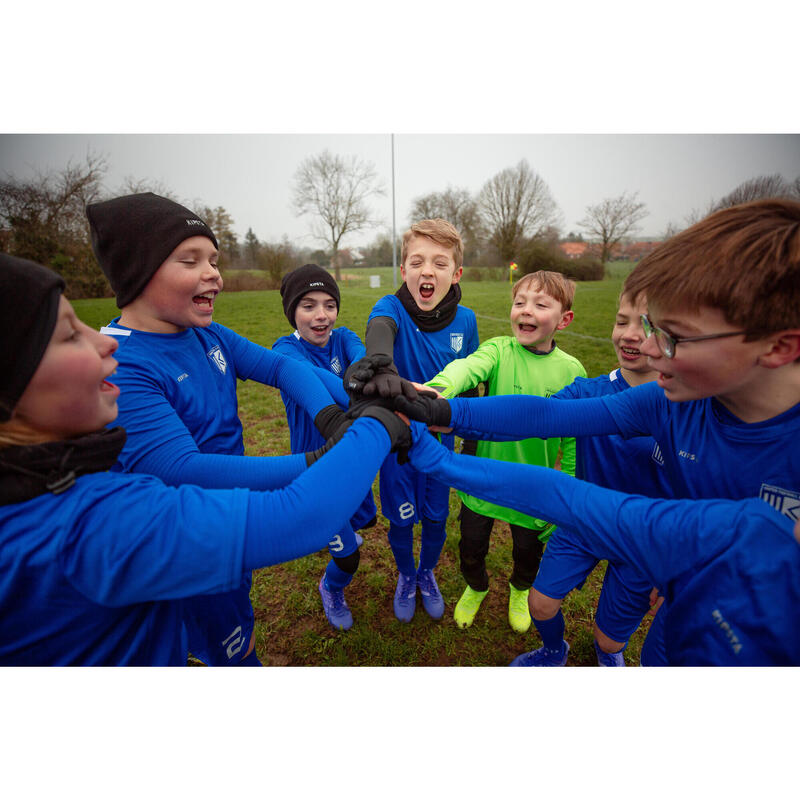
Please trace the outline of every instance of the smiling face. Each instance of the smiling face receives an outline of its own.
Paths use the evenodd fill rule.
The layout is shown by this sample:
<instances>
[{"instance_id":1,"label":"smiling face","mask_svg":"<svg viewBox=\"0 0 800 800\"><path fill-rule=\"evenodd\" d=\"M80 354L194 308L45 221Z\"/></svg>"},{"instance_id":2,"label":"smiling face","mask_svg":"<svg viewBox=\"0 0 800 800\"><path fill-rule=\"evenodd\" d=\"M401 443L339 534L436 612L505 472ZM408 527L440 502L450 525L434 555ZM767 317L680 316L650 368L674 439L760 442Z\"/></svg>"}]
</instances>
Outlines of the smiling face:
<instances>
[{"instance_id":1,"label":"smiling face","mask_svg":"<svg viewBox=\"0 0 800 800\"><path fill-rule=\"evenodd\" d=\"M547 294L534 282L529 282L520 286L514 296L510 313L512 333L521 345L545 351L552 347L554 333L567 327L574 316L572 311L563 311L560 301Z\"/></svg>"},{"instance_id":2,"label":"smiling face","mask_svg":"<svg viewBox=\"0 0 800 800\"><path fill-rule=\"evenodd\" d=\"M674 357L670 360L663 356L654 336L648 337L640 347L652 369L658 372L657 382L669 400L680 402L714 396L730 409L738 407L743 399L758 393L764 370L759 365L760 360L772 347L768 338L745 342L743 334L738 336L677 344ZM740 330L727 322L719 309L703 307L697 312L663 311L650 305L649 316L653 323L675 336L698 336Z\"/></svg>"},{"instance_id":3,"label":"smiling face","mask_svg":"<svg viewBox=\"0 0 800 800\"><path fill-rule=\"evenodd\" d=\"M327 345L338 315L338 309L335 299L325 292L319 291L313 291L304 295L299 302L295 311L295 325L300 336L309 343L322 347Z\"/></svg>"},{"instance_id":4,"label":"smiling face","mask_svg":"<svg viewBox=\"0 0 800 800\"><path fill-rule=\"evenodd\" d=\"M212 241L204 236L195 236L186 239L177 246L158 269L140 295L123 309L120 320L121 324L137 330L160 333L177 333L189 327L207 327L212 321L215 298L224 286L217 267L218 252Z\"/></svg>"},{"instance_id":5,"label":"smiling face","mask_svg":"<svg viewBox=\"0 0 800 800\"><path fill-rule=\"evenodd\" d=\"M117 350L117 341L94 330L78 319L68 301L61 296L56 325L41 362L15 407L10 424L32 441L57 441L100 430L116 418L119 388L107 380L118 364L112 355Z\"/></svg>"},{"instance_id":6,"label":"smiling face","mask_svg":"<svg viewBox=\"0 0 800 800\"><path fill-rule=\"evenodd\" d=\"M640 317L647 312L647 303L643 295L636 304L632 303L628 295L623 295L620 300L611 339L620 367L627 382L633 386L656 379L657 375L648 362L647 356L641 352L641 347L646 338L642 326Z\"/></svg>"},{"instance_id":7,"label":"smiling face","mask_svg":"<svg viewBox=\"0 0 800 800\"><path fill-rule=\"evenodd\" d=\"M401 265L401 274L412 297L420 309L426 311L433 310L447 294L452 284L458 283L463 272L463 267L456 267L452 249L437 243L427 236L414 235L408 242L406 259Z\"/></svg>"}]
</instances>

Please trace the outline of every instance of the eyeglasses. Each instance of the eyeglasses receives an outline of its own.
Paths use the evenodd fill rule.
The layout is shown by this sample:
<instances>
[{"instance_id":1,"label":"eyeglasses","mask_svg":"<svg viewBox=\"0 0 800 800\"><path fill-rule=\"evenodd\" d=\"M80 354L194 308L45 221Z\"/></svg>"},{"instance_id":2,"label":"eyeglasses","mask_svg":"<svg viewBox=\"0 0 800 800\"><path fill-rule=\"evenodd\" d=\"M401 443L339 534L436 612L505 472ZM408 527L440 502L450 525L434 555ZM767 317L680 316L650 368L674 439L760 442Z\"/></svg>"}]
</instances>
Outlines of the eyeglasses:
<instances>
[{"instance_id":1,"label":"eyeglasses","mask_svg":"<svg viewBox=\"0 0 800 800\"><path fill-rule=\"evenodd\" d=\"M674 357L676 348L678 343L699 341L729 337L739 335L745 335L749 333L757 333L754 331L746 331L744 330L713 334L689 337L682 337L676 336L653 324L646 313L640 316L645 335L648 339L651 335L655 334L656 342L661 352L668 360Z\"/></svg>"}]
</instances>

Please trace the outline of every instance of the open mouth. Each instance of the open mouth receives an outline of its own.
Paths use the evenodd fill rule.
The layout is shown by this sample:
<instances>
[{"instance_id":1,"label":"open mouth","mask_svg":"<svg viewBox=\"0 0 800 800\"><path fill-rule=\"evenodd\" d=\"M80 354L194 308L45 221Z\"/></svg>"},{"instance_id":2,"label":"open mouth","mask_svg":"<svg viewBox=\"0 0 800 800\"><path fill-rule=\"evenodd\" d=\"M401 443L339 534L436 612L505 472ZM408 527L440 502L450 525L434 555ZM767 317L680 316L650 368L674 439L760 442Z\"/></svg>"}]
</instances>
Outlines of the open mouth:
<instances>
[{"instance_id":1,"label":"open mouth","mask_svg":"<svg viewBox=\"0 0 800 800\"><path fill-rule=\"evenodd\" d=\"M538 326L532 324L524 323L519 323L518 327L521 332L527 333L531 333L535 332L538 328Z\"/></svg>"},{"instance_id":2,"label":"open mouth","mask_svg":"<svg viewBox=\"0 0 800 800\"><path fill-rule=\"evenodd\" d=\"M433 296L435 289L434 285L429 283L423 283L419 285L419 292L422 299L428 300Z\"/></svg>"},{"instance_id":3,"label":"open mouth","mask_svg":"<svg viewBox=\"0 0 800 800\"><path fill-rule=\"evenodd\" d=\"M627 347L620 347L619 349L623 356L629 360L633 360L638 359L642 355L640 350L635 348Z\"/></svg>"},{"instance_id":4,"label":"open mouth","mask_svg":"<svg viewBox=\"0 0 800 800\"><path fill-rule=\"evenodd\" d=\"M192 298L195 305L208 310L213 310L214 301L216 293L214 292L207 292L202 294L196 295Z\"/></svg>"},{"instance_id":5,"label":"open mouth","mask_svg":"<svg viewBox=\"0 0 800 800\"><path fill-rule=\"evenodd\" d=\"M311 326L311 330L318 335L324 335L328 330L328 325L323 325L321 326Z\"/></svg>"}]
</instances>

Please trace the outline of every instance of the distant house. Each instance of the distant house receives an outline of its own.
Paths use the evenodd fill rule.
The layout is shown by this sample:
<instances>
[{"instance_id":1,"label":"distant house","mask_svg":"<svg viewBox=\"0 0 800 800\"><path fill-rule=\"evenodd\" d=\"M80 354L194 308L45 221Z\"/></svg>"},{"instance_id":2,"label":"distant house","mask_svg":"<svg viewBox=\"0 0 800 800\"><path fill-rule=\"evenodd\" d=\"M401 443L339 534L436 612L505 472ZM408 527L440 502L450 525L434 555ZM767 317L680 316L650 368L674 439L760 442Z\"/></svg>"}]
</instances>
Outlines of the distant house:
<instances>
[{"instance_id":1,"label":"distant house","mask_svg":"<svg viewBox=\"0 0 800 800\"><path fill-rule=\"evenodd\" d=\"M589 244L585 242L563 242L558 245L559 249L563 252L566 257L570 259L576 259L586 254L589 247Z\"/></svg>"},{"instance_id":2,"label":"distant house","mask_svg":"<svg viewBox=\"0 0 800 800\"><path fill-rule=\"evenodd\" d=\"M623 245L620 249L620 258L630 261L638 261L651 253L664 242L661 241L635 241Z\"/></svg>"}]
</instances>

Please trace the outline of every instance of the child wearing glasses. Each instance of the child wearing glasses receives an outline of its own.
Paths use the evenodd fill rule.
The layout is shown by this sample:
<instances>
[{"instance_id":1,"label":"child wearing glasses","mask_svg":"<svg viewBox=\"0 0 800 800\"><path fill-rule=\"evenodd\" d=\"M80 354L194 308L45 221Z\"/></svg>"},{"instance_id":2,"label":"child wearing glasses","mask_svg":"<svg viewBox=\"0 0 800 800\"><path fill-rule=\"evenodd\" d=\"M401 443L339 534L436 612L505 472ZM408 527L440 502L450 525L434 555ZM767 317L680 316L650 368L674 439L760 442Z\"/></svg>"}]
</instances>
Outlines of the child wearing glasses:
<instances>
[{"instance_id":1,"label":"child wearing glasses","mask_svg":"<svg viewBox=\"0 0 800 800\"><path fill-rule=\"evenodd\" d=\"M640 262L625 283L624 292L635 300L644 295L648 301L647 329L654 331L640 347L658 376L656 381L609 397L567 401L528 397L504 397L446 400L420 396L414 401L396 398L396 405L410 416L467 437L510 439L533 436L590 435L653 436L660 447L671 498L759 498L794 521L800 514L800 448L791 445L800 438L800 202L778 198L746 203L716 212L668 241ZM666 665L665 619L674 619L663 608L654 619L642 652L642 664ZM687 572L672 589L681 591L692 578ZM724 601L716 611L727 620ZM719 636L726 636L730 627L719 626ZM666 629L666 641L676 632Z\"/></svg>"}]
</instances>

